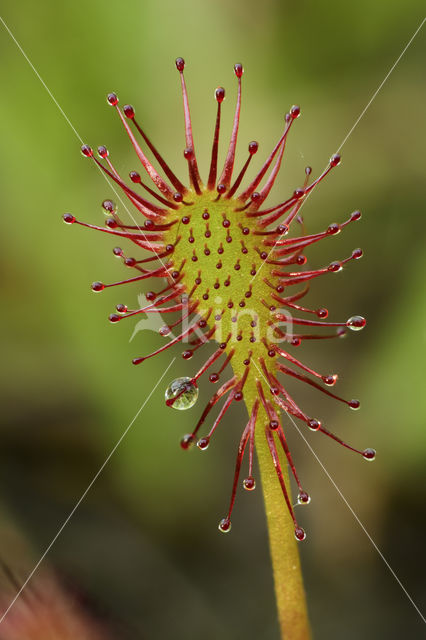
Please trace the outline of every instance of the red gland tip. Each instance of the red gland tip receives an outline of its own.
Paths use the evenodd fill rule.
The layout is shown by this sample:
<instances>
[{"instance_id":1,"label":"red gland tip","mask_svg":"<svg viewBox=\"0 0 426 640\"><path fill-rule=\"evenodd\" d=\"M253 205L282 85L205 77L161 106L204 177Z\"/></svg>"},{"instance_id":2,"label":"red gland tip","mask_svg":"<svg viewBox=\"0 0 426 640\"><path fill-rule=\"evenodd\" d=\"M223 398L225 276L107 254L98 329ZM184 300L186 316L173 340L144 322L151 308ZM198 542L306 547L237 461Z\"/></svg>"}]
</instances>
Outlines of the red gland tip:
<instances>
[{"instance_id":1,"label":"red gland tip","mask_svg":"<svg viewBox=\"0 0 426 640\"><path fill-rule=\"evenodd\" d=\"M334 235L340 232L341 230L340 225L336 223L332 223L328 226L327 231L327 233L331 235Z\"/></svg>"},{"instance_id":2,"label":"red gland tip","mask_svg":"<svg viewBox=\"0 0 426 640\"><path fill-rule=\"evenodd\" d=\"M306 538L306 534L303 528L299 527L296 527L295 530L295 534L296 540L301 541L305 540Z\"/></svg>"},{"instance_id":3,"label":"red gland tip","mask_svg":"<svg viewBox=\"0 0 426 640\"><path fill-rule=\"evenodd\" d=\"M109 153L107 148L103 145L100 145L97 150L100 157L104 159L105 158L109 156Z\"/></svg>"},{"instance_id":4,"label":"red gland tip","mask_svg":"<svg viewBox=\"0 0 426 640\"><path fill-rule=\"evenodd\" d=\"M107 96L107 101L110 105L115 106L117 105L119 101L117 95L114 93L109 93Z\"/></svg>"},{"instance_id":5,"label":"red gland tip","mask_svg":"<svg viewBox=\"0 0 426 640\"><path fill-rule=\"evenodd\" d=\"M88 145L87 144L83 144L81 147L81 153L86 157L93 157L93 152L92 148Z\"/></svg>"},{"instance_id":6,"label":"red gland tip","mask_svg":"<svg viewBox=\"0 0 426 640\"><path fill-rule=\"evenodd\" d=\"M248 150L251 156L257 153L259 145L257 141L251 141L248 146Z\"/></svg>"},{"instance_id":7,"label":"red gland tip","mask_svg":"<svg viewBox=\"0 0 426 640\"><path fill-rule=\"evenodd\" d=\"M328 267L328 271L334 272L338 272L342 270L342 266L341 262L337 261L332 261Z\"/></svg>"},{"instance_id":8,"label":"red gland tip","mask_svg":"<svg viewBox=\"0 0 426 640\"><path fill-rule=\"evenodd\" d=\"M290 115L292 119L295 119L299 117L300 113L300 107L297 105L293 105L290 110Z\"/></svg>"},{"instance_id":9,"label":"red gland tip","mask_svg":"<svg viewBox=\"0 0 426 640\"><path fill-rule=\"evenodd\" d=\"M341 160L341 156L339 154L335 154L331 156L330 161L330 166L334 167L340 164Z\"/></svg>"},{"instance_id":10,"label":"red gland tip","mask_svg":"<svg viewBox=\"0 0 426 640\"><path fill-rule=\"evenodd\" d=\"M66 213L63 215L63 219L66 224L72 224L76 221L75 217L71 214L70 213Z\"/></svg>"},{"instance_id":11,"label":"red gland tip","mask_svg":"<svg viewBox=\"0 0 426 640\"><path fill-rule=\"evenodd\" d=\"M202 451L207 449L209 445L210 441L209 437L207 436L200 438L197 443L198 448Z\"/></svg>"},{"instance_id":12,"label":"red gland tip","mask_svg":"<svg viewBox=\"0 0 426 640\"><path fill-rule=\"evenodd\" d=\"M115 323L121 320L122 319L121 316L115 313L113 313L109 315L109 320L111 323Z\"/></svg>"},{"instance_id":13,"label":"red gland tip","mask_svg":"<svg viewBox=\"0 0 426 640\"><path fill-rule=\"evenodd\" d=\"M311 499L308 493L307 492L302 490L302 491L299 492L297 499L298 504L301 505L305 505L310 503Z\"/></svg>"},{"instance_id":14,"label":"red gland tip","mask_svg":"<svg viewBox=\"0 0 426 640\"><path fill-rule=\"evenodd\" d=\"M225 89L222 87L218 87L215 91L215 97L218 103L222 103L225 97Z\"/></svg>"},{"instance_id":15,"label":"red gland tip","mask_svg":"<svg viewBox=\"0 0 426 640\"><path fill-rule=\"evenodd\" d=\"M375 450L371 448L366 448L362 453L363 457L368 461L372 461L374 460L376 456L376 452Z\"/></svg>"},{"instance_id":16,"label":"red gland tip","mask_svg":"<svg viewBox=\"0 0 426 640\"><path fill-rule=\"evenodd\" d=\"M116 208L115 207L115 203L111 200L107 199L102 202L102 208L109 213L114 213Z\"/></svg>"},{"instance_id":17,"label":"red gland tip","mask_svg":"<svg viewBox=\"0 0 426 640\"><path fill-rule=\"evenodd\" d=\"M228 533L231 529L231 523L229 519L230 518L224 518L219 522L218 529L223 533Z\"/></svg>"},{"instance_id":18,"label":"red gland tip","mask_svg":"<svg viewBox=\"0 0 426 640\"><path fill-rule=\"evenodd\" d=\"M182 73L185 67L185 62L183 58L179 57L178 57L175 62L177 70L181 73Z\"/></svg>"},{"instance_id":19,"label":"red gland tip","mask_svg":"<svg viewBox=\"0 0 426 640\"><path fill-rule=\"evenodd\" d=\"M129 176L132 182L135 183L139 183L141 182L141 178L140 174L136 171L133 170L129 172Z\"/></svg>"},{"instance_id":20,"label":"red gland tip","mask_svg":"<svg viewBox=\"0 0 426 640\"><path fill-rule=\"evenodd\" d=\"M320 308L316 310L316 316L323 319L328 317L328 310L325 308Z\"/></svg>"},{"instance_id":21,"label":"red gland tip","mask_svg":"<svg viewBox=\"0 0 426 640\"><path fill-rule=\"evenodd\" d=\"M174 201L178 203L182 202L183 198L183 197L182 193L178 192L175 192L173 195L173 197Z\"/></svg>"},{"instance_id":22,"label":"red gland tip","mask_svg":"<svg viewBox=\"0 0 426 640\"><path fill-rule=\"evenodd\" d=\"M126 305L124 304L117 304L116 307L117 312L122 314L126 313L128 309Z\"/></svg>"},{"instance_id":23,"label":"red gland tip","mask_svg":"<svg viewBox=\"0 0 426 640\"><path fill-rule=\"evenodd\" d=\"M351 219L352 221L356 221L360 219L362 216L361 212L358 209L351 214Z\"/></svg>"},{"instance_id":24,"label":"red gland tip","mask_svg":"<svg viewBox=\"0 0 426 640\"><path fill-rule=\"evenodd\" d=\"M353 399L348 402L349 407L354 410L358 410L360 407L360 401L355 399Z\"/></svg>"},{"instance_id":25,"label":"red gland tip","mask_svg":"<svg viewBox=\"0 0 426 640\"><path fill-rule=\"evenodd\" d=\"M234 71L237 78L241 78L244 72L243 65L240 63L236 63L234 66Z\"/></svg>"},{"instance_id":26,"label":"red gland tip","mask_svg":"<svg viewBox=\"0 0 426 640\"><path fill-rule=\"evenodd\" d=\"M123 111L126 117L130 119L133 119L135 116L135 112L133 106L128 104L123 107Z\"/></svg>"},{"instance_id":27,"label":"red gland tip","mask_svg":"<svg viewBox=\"0 0 426 640\"><path fill-rule=\"evenodd\" d=\"M251 476L249 476L243 480L243 487L248 491L252 491L256 488L256 484L255 479Z\"/></svg>"},{"instance_id":28,"label":"red gland tip","mask_svg":"<svg viewBox=\"0 0 426 640\"><path fill-rule=\"evenodd\" d=\"M102 283L97 281L92 283L91 288L94 292L98 292L102 291L105 287L106 286Z\"/></svg>"},{"instance_id":29,"label":"red gland tip","mask_svg":"<svg viewBox=\"0 0 426 640\"><path fill-rule=\"evenodd\" d=\"M180 442L180 445L183 450L188 450L194 443L195 439L193 435L191 434L185 434L187 435L183 436Z\"/></svg>"},{"instance_id":30,"label":"red gland tip","mask_svg":"<svg viewBox=\"0 0 426 640\"><path fill-rule=\"evenodd\" d=\"M288 234L289 228L288 226L284 224L277 225L276 232L282 235ZM306 258L303 262L303 263L306 262Z\"/></svg>"},{"instance_id":31,"label":"red gland tip","mask_svg":"<svg viewBox=\"0 0 426 640\"><path fill-rule=\"evenodd\" d=\"M352 253L352 258L355 259L359 259L363 256L363 252L362 249L358 248L359 249L355 249Z\"/></svg>"},{"instance_id":32,"label":"red gland tip","mask_svg":"<svg viewBox=\"0 0 426 640\"><path fill-rule=\"evenodd\" d=\"M317 431L319 430L321 426L321 422L319 420L315 419L309 419L307 425L308 423L308 427L313 431Z\"/></svg>"}]
</instances>

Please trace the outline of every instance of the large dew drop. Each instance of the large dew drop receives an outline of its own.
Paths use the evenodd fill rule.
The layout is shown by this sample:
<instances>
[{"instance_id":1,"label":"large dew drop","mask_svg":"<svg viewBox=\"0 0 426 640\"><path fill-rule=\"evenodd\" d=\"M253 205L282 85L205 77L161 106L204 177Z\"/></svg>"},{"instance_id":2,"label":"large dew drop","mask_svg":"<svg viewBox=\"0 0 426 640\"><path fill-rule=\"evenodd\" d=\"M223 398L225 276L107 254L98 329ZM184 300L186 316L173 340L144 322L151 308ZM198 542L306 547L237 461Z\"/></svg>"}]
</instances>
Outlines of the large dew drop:
<instances>
[{"instance_id":1,"label":"large dew drop","mask_svg":"<svg viewBox=\"0 0 426 640\"><path fill-rule=\"evenodd\" d=\"M189 377L181 377L172 381L165 391L166 404L177 410L186 410L191 408L196 402L198 398L198 388Z\"/></svg>"}]
</instances>

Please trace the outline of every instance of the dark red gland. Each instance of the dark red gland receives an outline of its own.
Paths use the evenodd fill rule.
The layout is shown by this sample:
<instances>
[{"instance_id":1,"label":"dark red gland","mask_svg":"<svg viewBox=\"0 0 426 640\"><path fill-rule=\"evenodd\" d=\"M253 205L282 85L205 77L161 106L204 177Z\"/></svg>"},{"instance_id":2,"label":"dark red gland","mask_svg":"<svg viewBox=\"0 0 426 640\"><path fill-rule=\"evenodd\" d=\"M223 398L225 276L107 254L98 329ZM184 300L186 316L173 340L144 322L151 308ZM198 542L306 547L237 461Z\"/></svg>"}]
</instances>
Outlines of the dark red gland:
<instances>
[{"instance_id":1,"label":"dark red gland","mask_svg":"<svg viewBox=\"0 0 426 640\"><path fill-rule=\"evenodd\" d=\"M215 91L215 97L218 103L222 103L225 97L225 89L222 87L218 87Z\"/></svg>"},{"instance_id":2,"label":"dark red gland","mask_svg":"<svg viewBox=\"0 0 426 640\"><path fill-rule=\"evenodd\" d=\"M290 110L290 114L293 119L296 119L300 114L300 107L296 105L293 105Z\"/></svg>"},{"instance_id":3,"label":"dark red gland","mask_svg":"<svg viewBox=\"0 0 426 640\"><path fill-rule=\"evenodd\" d=\"M109 93L107 97L107 100L110 105L115 106L118 104L118 98L116 94L114 93Z\"/></svg>"},{"instance_id":4,"label":"dark red gland","mask_svg":"<svg viewBox=\"0 0 426 640\"><path fill-rule=\"evenodd\" d=\"M334 167L340 164L341 158L342 157L338 154L334 154L330 159L330 166Z\"/></svg>"},{"instance_id":5,"label":"dark red gland","mask_svg":"<svg viewBox=\"0 0 426 640\"><path fill-rule=\"evenodd\" d=\"M251 491L255 489L256 484L254 479L251 475L243 480L243 486L247 491Z\"/></svg>"},{"instance_id":6,"label":"dark red gland","mask_svg":"<svg viewBox=\"0 0 426 640\"><path fill-rule=\"evenodd\" d=\"M332 235L339 233L340 229L340 227L337 223L333 223L331 224L330 224L327 230L328 233Z\"/></svg>"},{"instance_id":7,"label":"dark red gland","mask_svg":"<svg viewBox=\"0 0 426 640\"><path fill-rule=\"evenodd\" d=\"M83 144L81 147L81 153L86 157L91 157L93 156L93 152L92 148L88 145L87 144Z\"/></svg>"},{"instance_id":8,"label":"dark red gland","mask_svg":"<svg viewBox=\"0 0 426 640\"><path fill-rule=\"evenodd\" d=\"M350 400L349 403L348 402L350 408L356 410L360 408L360 401L358 400L352 399L354 400Z\"/></svg>"},{"instance_id":9,"label":"dark red gland","mask_svg":"<svg viewBox=\"0 0 426 640\"><path fill-rule=\"evenodd\" d=\"M123 108L123 111L126 117L130 119L133 119L135 116L135 112L133 106L129 105L125 105Z\"/></svg>"},{"instance_id":10,"label":"dark red gland","mask_svg":"<svg viewBox=\"0 0 426 640\"><path fill-rule=\"evenodd\" d=\"M305 491L300 491L298 495L298 502L303 504L307 504L310 502L310 498L309 494Z\"/></svg>"},{"instance_id":11,"label":"dark red gland","mask_svg":"<svg viewBox=\"0 0 426 640\"><path fill-rule=\"evenodd\" d=\"M127 312L127 306L124 304L117 304L116 307L117 312L123 314Z\"/></svg>"},{"instance_id":12,"label":"dark red gland","mask_svg":"<svg viewBox=\"0 0 426 640\"><path fill-rule=\"evenodd\" d=\"M320 429L321 425L320 421L316 419L309 419L308 422L308 426L311 430L316 431L317 431Z\"/></svg>"},{"instance_id":13,"label":"dark red gland","mask_svg":"<svg viewBox=\"0 0 426 640\"><path fill-rule=\"evenodd\" d=\"M115 206L114 202L108 199L102 202L102 208L109 213L114 213L115 211Z\"/></svg>"},{"instance_id":14,"label":"dark red gland","mask_svg":"<svg viewBox=\"0 0 426 640\"><path fill-rule=\"evenodd\" d=\"M243 69L243 65L240 63L238 63L234 65L234 71L237 78L241 78L243 74L244 70Z\"/></svg>"},{"instance_id":15,"label":"dark red gland","mask_svg":"<svg viewBox=\"0 0 426 640\"><path fill-rule=\"evenodd\" d=\"M102 291L105 287L106 286L102 283L97 281L97 282L92 283L91 287L94 292L98 292Z\"/></svg>"},{"instance_id":16,"label":"dark red gland","mask_svg":"<svg viewBox=\"0 0 426 640\"><path fill-rule=\"evenodd\" d=\"M318 308L316 312L317 317L321 318L323 319L328 317L328 310L325 308Z\"/></svg>"},{"instance_id":17,"label":"dark red gland","mask_svg":"<svg viewBox=\"0 0 426 640\"><path fill-rule=\"evenodd\" d=\"M376 452L375 450L371 448L368 448L364 450L362 454L365 459L370 461L374 460L376 456Z\"/></svg>"},{"instance_id":18,"label":"dark red gland","mask_svg":"<svg viewBox=\"0 0 426 640\"><path fill-rule=\"evenodd\" d=\"M187 434L181 439L180 444L181 448L185 450L189 449L193 444L194 444L195 440L194 436L191 434Z\"/></svg>"},{"instance_id":19,"label":"dark red gland","mask_svg":"<svg viewBox=\"0 0 426 640\"><path fill-rule=\"evenodd\" d=\"M250 155L254 155L257 153L259 146L258 142L256 141L252 141L251 143L250 141L248 148Z\"/></svg>"},{"instance_id":20,"label":"dark red gland","mask_svg":"<svg viewBox=\"0 0 426 640\"><path fill-rule=\"evenodd\" d=\"M183 58L179 57L178 57L175 62L177 70L182 73L185 67L185 62Z\"/></svg>"}]
</instances>

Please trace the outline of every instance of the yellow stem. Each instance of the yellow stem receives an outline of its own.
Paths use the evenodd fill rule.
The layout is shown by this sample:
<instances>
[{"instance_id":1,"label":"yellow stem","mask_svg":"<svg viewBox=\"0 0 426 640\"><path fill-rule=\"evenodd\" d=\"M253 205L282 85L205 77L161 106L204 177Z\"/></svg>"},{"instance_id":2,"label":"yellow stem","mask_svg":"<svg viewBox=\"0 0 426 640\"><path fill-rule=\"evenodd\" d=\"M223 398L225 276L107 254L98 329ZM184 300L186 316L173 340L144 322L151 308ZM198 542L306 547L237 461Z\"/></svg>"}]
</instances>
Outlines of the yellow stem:
<instances>
[{"instance_id":1,"label":"yellow stem","mask_svg":"<svg viewBox=\"0 0 426 640\"><path fill-rule=\"evenodd\" d=\"M274 579L279 622L282 640L309 640L311 635L299 555L298 543L295 538L293 522L287 510L262 426L266 420L266 414L262 416L264 410L260 409L258 423L256 431L256 449L259 465L265 506ZM248 408L252 406L254 399L254 394L250 384L244 397ZM290 496L290 488L286 462L283 461L283 472L287 489Z\"/></svg>"}]
</instances>

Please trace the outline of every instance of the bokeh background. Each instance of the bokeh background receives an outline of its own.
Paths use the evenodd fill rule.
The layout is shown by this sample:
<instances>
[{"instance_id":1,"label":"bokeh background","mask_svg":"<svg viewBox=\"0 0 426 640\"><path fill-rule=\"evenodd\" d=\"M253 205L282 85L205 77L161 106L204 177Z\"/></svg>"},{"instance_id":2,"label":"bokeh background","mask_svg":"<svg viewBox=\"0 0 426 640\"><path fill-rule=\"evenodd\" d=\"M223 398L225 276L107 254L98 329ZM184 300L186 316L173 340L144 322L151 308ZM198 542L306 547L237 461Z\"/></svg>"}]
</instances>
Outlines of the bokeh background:
<instances>
[{"instance_id":1,"label":"bokeh background","mask_svg":"<svg viewBox=\"0 0 426 640\"><path fill-rule=\"evenodd\" d=\"M89 285L93 280L114 281L127 274L112 254L113 239L61 223L62 212L71 211L79 218L102 224L101 201L112 195L105 180L79 153L79 140L1 23L0 60L2 337L0 463L0 560L7 570L0 582L3 610L35 564L171 360L170 352L138 368L131 367L131 358L162 344L152 332L141 332L129 343L134 327L129 321L113 327L106 319L117 302L137 303L137 286L93 294ZM222 141L229 136L236 88L232 65L239 60L246 66L238 164L244 160L248 140L260 140L257 168L281 131L283 113L295 102L303 108L288 145L285 166L274 194L277 202L300 184L306 163L319 172L344 138L424 16L422 0L355 3L199 0L118 3L84 0L64 3L3 0L2 16L80 136L92 145L106 144L123 174L139 164L114 113L105 102L106 92L116 90L123 103L132 102L147 131L181 176L185 176L183 119L175 56L185 57L197 148L206 172L215 113L214 87L227 87ZM361 398L362 410L357 413L297 384L293 393L305 408L354 445L376 447L377 461L370 465L318 434L305 434L316 453L420 609L426 597L424 552L426 431L424 382L425 334L425 78L426 32L423 28L343 147L343 163L307 202L303 217L312 233L360 208L363 220L309 253L310 264L321 266L361 245L366 255L337 276L317 280L310 296L313 305L326 304L336 320L358 313L368 317L367 329L342 341L308 342L298 354L324 372L338 371L341 395ZM190 430L210 392L204 383L197 407L184 413L164 407L164 386L178 375L190 375L197 363L184 362L178 357L51 550L27 590L41 598L52 598L51 580L71 607L100 627L101 637L124 639L279 639L261 493L239 495L231 536L218 535L217 523L226 511L243 408L231 415L207 454L181 452L178 438ZM299 517L309 536L301 551L312 623L316 639L423 638L422 620L292 424L286 428L300 474L314 500ZM23 597L0 626L0 639L12 639L27 601Z\"/></svg>"}]
</instances>

